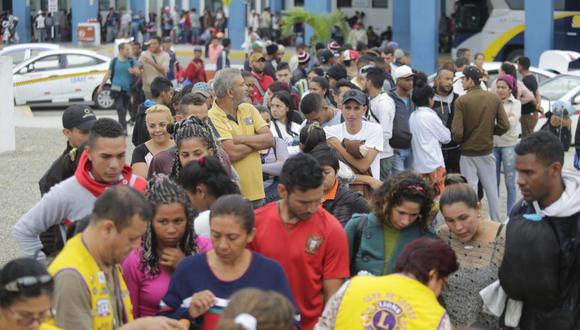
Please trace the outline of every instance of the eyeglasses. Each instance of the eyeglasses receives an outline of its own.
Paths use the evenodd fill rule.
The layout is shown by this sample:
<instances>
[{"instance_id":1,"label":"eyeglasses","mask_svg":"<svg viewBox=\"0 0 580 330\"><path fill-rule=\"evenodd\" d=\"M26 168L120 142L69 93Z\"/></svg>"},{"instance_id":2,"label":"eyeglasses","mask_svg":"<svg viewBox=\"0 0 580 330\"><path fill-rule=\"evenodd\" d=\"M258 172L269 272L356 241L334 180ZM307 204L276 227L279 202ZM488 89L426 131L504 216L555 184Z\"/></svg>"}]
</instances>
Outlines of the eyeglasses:
<instances>
[{"instance_id":1,"label":"eyeglasses","mask_svg":"<svg viewBox=\"0 0 580 330\"><path fill-rule=\"evenodd\" d=\"M3 289L10 292L19 292L23 290L34 288L52 283L53 279L50 275L43 275L41 276L27 276L19 278L8 283L4 285Z\"/></svg>"},{"instance_id":2,"label":"eyeglasses","mask_svg":"<svg viewBox=\"0 0 580 330\"><path fill-rule=\"evenodd\" d=\"M8 308L6 309L11 315L11 316L17 324L21 326L28 327L35 323L41 324L45 321L50 318L54 318L55 314L55 309L51 308L43 312L39 313L35 315L24 315L12 310Z\"/></svg>"}]
</instances>

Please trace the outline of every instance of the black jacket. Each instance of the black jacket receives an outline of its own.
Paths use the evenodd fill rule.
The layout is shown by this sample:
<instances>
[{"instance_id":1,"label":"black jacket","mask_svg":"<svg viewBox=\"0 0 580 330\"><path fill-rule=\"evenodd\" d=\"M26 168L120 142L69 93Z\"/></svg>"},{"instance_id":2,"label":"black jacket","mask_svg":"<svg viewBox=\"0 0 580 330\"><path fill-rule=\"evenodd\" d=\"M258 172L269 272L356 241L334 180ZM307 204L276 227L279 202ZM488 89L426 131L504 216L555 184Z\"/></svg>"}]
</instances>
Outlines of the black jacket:
<instances>
[{"instance_id":1,"label":"black jacket","mask_svg":"<svg viewBox=\"0 0 580 330\"><path fill-rule=\"evenodd\" d=\"M510 220L507 225L505 253L499 272L499 279L502 287L510 298L523 301L523 308L519 326L523 330L538 330L542 329L559 330L580 329L580 212L568 217L545 217L539 221L530 220L537 216L532 204L521 201L514 206L510 216Z\"/></svg>"},{"instance_id":2,"label":"black jacket","mask_svg":"<svg viewBox=\"0 0 580 330\"><path fill-rule=\"evenodd\" d=\"M146 113L147 109L156 104L150 100L146 100L144 103L139 105L136 116L134 130L133 128L132 141L133 145L136 147L143 143L147 142L150 138L147 128L146 119Z\"/></svg>"},{"instance_id":3,"label":"black jacket","mask_svg":"<svg viewBox=\"0 0 580 330\"><path fill-rule=\"evenodd\" d=\"M367 202L362 196L350 190L347 184L339 183L337 191L334 200L328 200L323 203L323 208L337 218L343 227L344 227L354 213L363 213L365 214L370 212Z\"/></svg>"},{"instance_id":4,"label":"black jacket","mask_svg":"<svg viewBox=\"0 0 580 330\"><path fill-rule=\"evenodd\" d=\"M437 98L434 102L433 109L437 114L442 121L445 126L450 130L454 115L454 107L455 101L459 98L459 94L453 93L453 95L451 103L444 102ZM447 150L456 149L460 147L459 143L458 145L453 139L449 143L442 145L441 150Z\"/></svg>"},{"instance_id":5,"label":"black jacket","mask_svg":"<svg viewBox=\"0 0 580 330\"><path fill-rule=\"evenodd\" d=\"M556 127L551 125L550 121L552 113L547 111L546 116L546 123L542 126L541 130L546 130L556 135L562 144L563 148L565 152L570 148L571 142L571 133L569 128L565 126L560 126Z\"/></svg>"},{"instance_id":6,"label":"black jacket","mask_svg":"<svg viewBox=\"0 0 580 330\"><path fill-rule=\"evenodd\" d=\"M41 194L41 196L45 194L55 185L74 175L74 173L78 164L78 160L80 155L84 149L84 145L79 148L72 148L67 142L67 147L63 153L55 160L39 181L39 187Z\"/></svg>"}]
</instances>

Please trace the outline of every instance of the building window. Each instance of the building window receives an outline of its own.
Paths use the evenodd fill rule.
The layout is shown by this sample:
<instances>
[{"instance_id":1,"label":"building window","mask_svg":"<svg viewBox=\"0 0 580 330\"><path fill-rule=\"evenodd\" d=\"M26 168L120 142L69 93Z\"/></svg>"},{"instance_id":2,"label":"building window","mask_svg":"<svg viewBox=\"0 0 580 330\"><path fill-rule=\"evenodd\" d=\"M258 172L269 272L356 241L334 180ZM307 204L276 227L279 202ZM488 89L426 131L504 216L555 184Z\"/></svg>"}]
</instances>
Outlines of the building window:
<instances>
[{"instance_id":1,"label":"building window","mask_svg":"<svg viewBox=\"0 0 580 330\"><path fill-rule=\"evenodd\" d=\"M352 0L337 0L337 8L348 7L352 7Z\"/></svg>"},{"instance_id":2,"label":"building window","mask_svg":"<svg viewBox=\"0 0 580 330\"><path fill-rule=\"evenodd\" d=\"M388 8L388 0L373 0L372 7L375 8Z\"/></svg>"},{"instance_id":3,"label":"building window","mask_svg":"<svg viewBox=\"0 0 580 330\"><path fill-rule=\"evenodd\" d=\"M304 5L304 0L295 0L294 2L294 6L297 7L303 7Z\"/></svg>"}]
</instances>

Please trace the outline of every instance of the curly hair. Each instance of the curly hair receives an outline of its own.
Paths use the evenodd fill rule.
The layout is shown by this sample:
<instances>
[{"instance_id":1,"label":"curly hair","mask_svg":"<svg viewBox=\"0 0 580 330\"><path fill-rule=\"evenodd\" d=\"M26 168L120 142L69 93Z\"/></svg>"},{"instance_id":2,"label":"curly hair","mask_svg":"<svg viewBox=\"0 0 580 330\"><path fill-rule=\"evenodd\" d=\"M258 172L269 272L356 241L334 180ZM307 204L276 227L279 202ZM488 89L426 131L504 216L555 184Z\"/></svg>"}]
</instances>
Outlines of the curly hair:
<instances>
[{"instance_id":1,"label":"curly hair","mask_svg":"<svg viewBox=\"0 0 580 330\"><path fill-rule=\"evenodd\" d=\"M180 242L179 247L183 252L187 256L196 254L198 251L196 243L197 236L193 228L193 221L196 214L184 189L164 174L157 174L152 177L148 184L147 195L147 199L154 209L154 214L158 206L163 204L180 203L185 207L187 223L185 233ZM159 257L157 249L157 239L156 234L153 228L153 221L149 221L142 242L142 248L140 262L140 270L146 274L153 277L158 275L160 271L159 266Z\"/></svg>"},{"instance_id":2,"label":"curly hair","mask_svg":"<svg viewBox=\"0 0 580 330\"><path fill-rule=\"evenodd\" d=\"M405 171L390 177L381 185L381 187L374 191L371 202L371 208L381 222L391 221L390 219L393 207L398 206L407 201L420 204L421 208L418 219L421 229L426 230L429 222L431 213L434 205L434 192L421 175L411 171Z\"/></svg>"}]
</instances>

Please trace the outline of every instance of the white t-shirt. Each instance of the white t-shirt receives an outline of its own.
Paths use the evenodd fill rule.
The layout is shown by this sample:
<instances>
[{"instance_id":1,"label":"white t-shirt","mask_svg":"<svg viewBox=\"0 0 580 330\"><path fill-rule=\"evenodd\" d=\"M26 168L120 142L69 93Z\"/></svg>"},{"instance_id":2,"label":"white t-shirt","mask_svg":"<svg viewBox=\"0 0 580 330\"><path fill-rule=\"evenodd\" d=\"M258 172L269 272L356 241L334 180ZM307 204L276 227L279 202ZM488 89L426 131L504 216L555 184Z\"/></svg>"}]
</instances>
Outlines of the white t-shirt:
<instances>
[{"instance_id":1,"label":"white t-shirt","mask_svg":"<svg viewBox=\"0 0 580 330\"><path fill-rule=\"evenodd\" d=\"M382 153L383 149L383 129L379 124L363 121L361 130L357 133L353 135L348 132L344 123L337 125L324 128L327 139L334 137L338 139L341 143L345 137L350 140L363 140L366 147L370 149L375 149ZM370 167L373 177L380 180L380 155L377 155L372 162Z\"/></svg>"},{"instance_id":2,"label":"white t-shirt","mask_svg":"<svg viewBox=\"0 0 580 330\"><path fill-rule=\"evenodd\" d=\"M431 173L439 167L445 167L444 160L440 144L449 143L451 139L451 134L448 128L444 126L436 113L432 109L425 107L418 107L415 111L411 113L409 120L409 125L412 136L412 147L414 168L418 173L423 174Z\"/></svg>"},{"instance_id":3,"label":"white t-shirt","mask_svg":"<svg viewBox=\"0 0 580 330\"><path fill-rule=\"evenodd\" d=\"M382 93L370 100L368 116L368 121L379 124L382 128L383 132L383 150L380 154L380 159L388 158L394 155L394 152L389 143L393 132L393 123L395 115L395 104L392 98L387 93Z\"/></svg>"},{"instance_id":4,"label":"white t-shirt","mask_svg":"<svg viewBox=\"0 0 580 330\"><path fill-rule=\"evenodd\" d=\"M36 25L38 29L45 28L45 16L42 15L38 15L36 19Z\"/></svg>"},{"instance_id":5,"label":"white t-shirt","mask_svg":"<svg viewBox=\"0 0 580 330\"><path fill-rule=\"evenodd\" d=\"M286 129L286 126L282 123L276 120L273 120L270 125L270 130L273 136L279 138L284 141L284 142L288 148L288 150L291 155L295 154L299 152L299 146L293 142L298 139L301 129L301 125L295 122L291 122L290 130L294 135L289 134Z\"/></svg>"}]
</instances>

